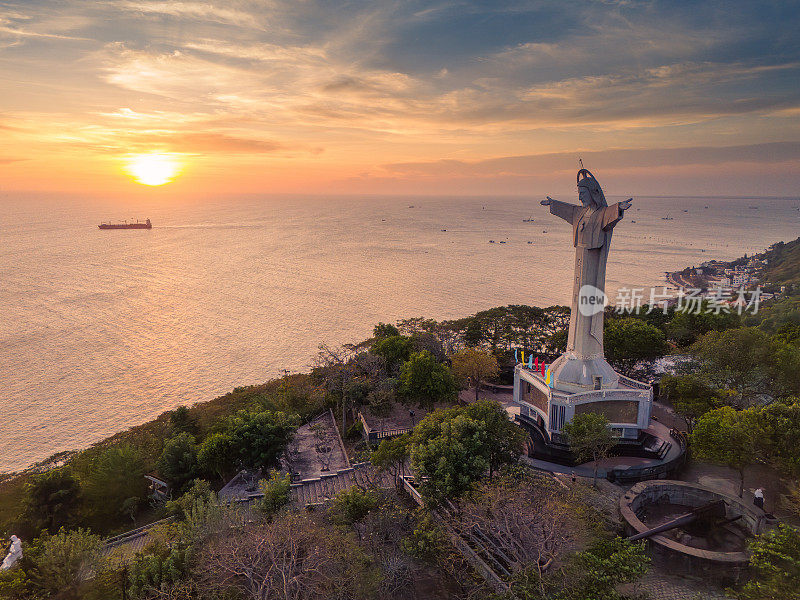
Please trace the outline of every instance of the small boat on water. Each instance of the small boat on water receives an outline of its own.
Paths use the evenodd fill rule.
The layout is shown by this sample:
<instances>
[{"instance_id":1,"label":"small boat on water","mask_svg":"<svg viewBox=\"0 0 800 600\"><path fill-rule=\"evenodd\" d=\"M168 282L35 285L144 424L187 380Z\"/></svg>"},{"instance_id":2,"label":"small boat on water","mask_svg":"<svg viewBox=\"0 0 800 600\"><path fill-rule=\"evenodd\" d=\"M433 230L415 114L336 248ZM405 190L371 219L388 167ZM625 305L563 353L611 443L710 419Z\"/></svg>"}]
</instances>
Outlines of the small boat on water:
<instances>
[{"instance_id":1,"label":"small boat on water","mask_svg":"<svg viewBox=\"0 0 800 600\"><path fill-rule=\"evenodd\" d=\"M523 222L534 222L534 219L531 215L531 217L526 219L522 219Z\"/></svg>"},{"instance_id":2,"label":"small boat on water","mask_svg":"<svg viewBox=\"0 0 800 600\"><path fill-rule=\"evenodd\" d=\"M149 217L145 222L141 222L137 220L135 223L129 223L125 221L121 223L110 223L112 222L98 224L98 228L103 230L110 229L152 229L152 225Z\"/></svg>"},{"instance_id":3,"label":"small boat on water","mask_svg":"<svg viewBox=\"0 0 800 600\"><path fill-rule=\"evenodd\" d=\"M662 220L669 221L675 220L671 216L667 215L668 216L662 217Z\"/></svg>"}]
</instances>

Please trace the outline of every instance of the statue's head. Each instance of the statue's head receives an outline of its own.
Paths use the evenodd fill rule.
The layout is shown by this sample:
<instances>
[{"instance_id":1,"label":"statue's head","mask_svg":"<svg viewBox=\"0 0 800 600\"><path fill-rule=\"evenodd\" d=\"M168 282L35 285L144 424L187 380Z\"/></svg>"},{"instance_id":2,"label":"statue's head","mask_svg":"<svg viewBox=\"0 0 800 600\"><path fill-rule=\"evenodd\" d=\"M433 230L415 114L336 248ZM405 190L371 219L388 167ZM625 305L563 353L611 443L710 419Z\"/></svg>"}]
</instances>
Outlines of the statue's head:
<instances>
[{"instance_id":1,"label":"statue's head","mask_svg":"<svg viewBox=\"0 0 800 600\"><path fill-rule=\"evenodd\" d=\"M580 169L577 175L577 183L579 194L579 199L584 206L589 206L593 204L597 207L606 207L607 203L602 190L599 184L591 172L586 169Z\"/></svg>"}]
</instances>

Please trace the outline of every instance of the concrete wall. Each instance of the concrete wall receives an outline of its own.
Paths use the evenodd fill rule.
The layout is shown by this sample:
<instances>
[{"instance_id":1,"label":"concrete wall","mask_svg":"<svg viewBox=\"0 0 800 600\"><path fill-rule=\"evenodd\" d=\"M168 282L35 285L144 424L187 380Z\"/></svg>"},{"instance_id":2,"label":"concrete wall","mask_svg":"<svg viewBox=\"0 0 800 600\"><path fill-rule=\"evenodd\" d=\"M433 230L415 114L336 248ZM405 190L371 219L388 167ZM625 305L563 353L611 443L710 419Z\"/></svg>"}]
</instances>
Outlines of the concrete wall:
<instances>
[{"instance_id":1,"label":"concrete wall","mask_svg":"<svg viewBox=\"0 0 800 600\"><path fill-rule=\"evenodd\" d=\"M680 481L662 480L636 483L620 500L620 510L629 534L643 533L650 528L639 519L640 511L648 504L667 503L691 507L698 507L715 500L721 500L725 503L726 519L741 515L740 524L753 535L763 532L765 521L764 512L736 498L714 491L699 485ZM662 535L655 535L647 539L648 546L655 558L688 572L722 581L737 581L748 566L750 555L746 552L719 552L690 547Z\"/></svg>"}]
</instances>

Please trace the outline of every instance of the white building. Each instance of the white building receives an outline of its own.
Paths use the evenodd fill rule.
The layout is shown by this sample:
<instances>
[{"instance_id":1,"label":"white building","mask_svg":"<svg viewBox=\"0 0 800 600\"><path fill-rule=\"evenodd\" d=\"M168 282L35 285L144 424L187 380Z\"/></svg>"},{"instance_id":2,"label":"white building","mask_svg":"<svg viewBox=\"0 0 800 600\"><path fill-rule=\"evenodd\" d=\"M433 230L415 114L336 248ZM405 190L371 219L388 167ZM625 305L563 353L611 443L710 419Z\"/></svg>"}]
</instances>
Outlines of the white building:
<instances>
[{"instance_id":1,"label":"white building","mask_svg":"<svg viewBox=\"0 0 800 600\"><path fill-rule=\"evenodd\" d=\"M515 367L514 386L514 401L519 404L521 418L531 424L535 424L547 443L563 447L567 444L562 434L563 428L575 415L591 412L603 414L609 421L613 435L621 440L632 442L640 441L642 432L649 427L652 409L653 392L651 386L615 373L616 378L606 382L597 376L593 388L580 391L555 388L550 380L554 379L547 365L544 370L545 374L520 364Z\"/></svg>"}]
</instances>

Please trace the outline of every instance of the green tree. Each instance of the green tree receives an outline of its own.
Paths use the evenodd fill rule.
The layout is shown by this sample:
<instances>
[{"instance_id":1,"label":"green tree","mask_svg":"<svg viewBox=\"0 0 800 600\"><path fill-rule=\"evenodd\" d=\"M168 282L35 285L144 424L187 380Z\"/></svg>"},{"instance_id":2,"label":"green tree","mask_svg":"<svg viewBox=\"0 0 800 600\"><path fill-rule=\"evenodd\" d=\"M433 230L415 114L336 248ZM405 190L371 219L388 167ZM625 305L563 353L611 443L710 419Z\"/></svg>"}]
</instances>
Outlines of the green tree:
<instances>
[{"instance_id":1,"label":"green tree","mask_svg":"<svg viewBox=\"0 0 800 600\"><path fill-rule=\"evenodd\" d=\"M389 372L393 372L397 366L408 360L414 348L414 344L410 336L394 335L393 336L377 338L372 344L371 351L375 354L384 358L386 362Z\"/></svg>"},{"instance_id":2,"label":"green tree","mask_svg":"<svg viewBox=\"0 0 800 600\"><path fill-rule=\"evenodd\" d=\"M286 475L276 471L271 474L270 478L261 480L259 484L263 497L259 500L258 505L259 510L266 515L271 516L275 514L284 506L288 504L291 498L291 479L288 473Z\"/></svg>"},{"instance_id":3,"label":"green tree","mask_svg":"<svg viewBox=\"0 0 800 600\"><path fill-rule=\"evenodd\" d=\"M25 485L24 509L23 516L29 520L35 531L45 529L53 533L63 526L68 526L76 521L82 502L81 488L79 482L70 472L63 468L52 470L32 478L30 482Z\"/></svg>"},{"instance_id":4,"label":"green tree","mask_svg":"<svg viewBox=\"0 0 800 600\"><path fill-rule=\"evenodd\" d=\"M428 351L424 350L410 356L409 360L402 365L398 381L398 393L400 397L417 403L421 406L432 406L437 402L455 400L457 392L455 380L449 368L438 362Z\"/></svg>"},{"instance_id":5,"label":"green tree","mask_svg":"<svg viewBox=\"0 0 800 600\"><path fill-rule=\"evenodd\" d=\"M770 392L775 396L783 398L800 394L800 346L793 342L786 341L777 335L772 338L772 352L767 361L765 367L772 380Z\"/></svg>"},{"instance_id":6,"label":"green tree","mask_svg":"<svg viewBox=\"0 0 800 600\"><path fill-rule=\"evenodd\" d=\"M691 433L698 418L719 405L722 399L720 392L708 384L699 376L691 374L685 375L665 375L661 380L661 389L668 397L676 412L684 418L687 424L689 433Z\"/></svg>"},{"instance_id":7,"label":"green tree","mask_svg":"<svg viewBox=\"0 0 800 600\"><path fill-rule=\"evenodd\" d=\"M381 471L388 471L393 474L396 486L398 483L398 479L404 468L405 463L409 456L411 439L410 433L405 435L388 438L382 440L375 451L373 451L370 457L371 463Z\"/></svg>"},{"instance_id":8,"label":"green tree","mask_svg":"<svg viewBox=\"0 0 800 600\"><path fill-rule=\"evenodd\" d=\"M183 491L187 484L193 480L198 474L197 447L193 436L184 432L173 437L167 441L157 464L159 474L163 476L173 489L179 492Z\"/></svg>"},{"instance_id":9,"label":"green tree","mask_svg":"<svg viewBox=\"0 0 800 600\"><path fill-rule=\"evenodd\" d=\"M614 444L614 440L610 432L608 420L604 415L597 413L585 413L574 416L564 427L564 431L567 437L571 450L579 463L593 461L593 486L596 486L598 464L601 459L607 456Z\"/></svg>"},{"instance_id":10,"label":"green tree","mask_svg":"<svg viewBox=\"0 0 800 600\"><path fill-rule=\"evenodd\" d=\"M751 409L738 411L726 406L707 412L698 419L691 437L693 455L700 460L705 460L727 466L735 470L739 475L739 498L743 495L744 469L756 460L758 453L758 424L757 411Z\"/></svg>"},{"instance_id":11,"label":"green tree","mask_svg":"<svg viewBox=\"0 0 800 600\"><path fill-rule=\"evenodd\" d=\"M223 433L219 432L210 435L203 441L198 450L197 457L198 464L201 471L208 476L223 481L236 467L236 462L234 454L235 445L233 437L228 433Z\"/></svg>"},{"instance_id":12,"label":"green tree","mask_svg":"<svg viewBox=\"0 0 800 600\"><path fill-rule=\"evenodd\" d=\"M333 522L349 525L362 521L368 513L377 507L378 503L377 495L372 491L355 486L347 490L344 490L336 495L330 509L330 514Z\"/></svg>"},{"instance_id":13,"label":"green tree","mask_svg":"<svg viewBox=\"0 0 800 600\"><path fill-rule=\"evenodd\" d=\"M781 525L754 538L749 544L751 556L750 563L754 576L738 591L737 596L742 600L795 600L800 599L800 534L798 530L785 524Z\"/></svg>"},{"instance_id":14,"label":"green tree","mask_svg":"<svg viewBox=\"0 0 800 600\"><path fill-rule=\"evenodd\" d=\"M775 402L760 409L757 414L759 423L757 441L762 457L766 458L785 473L794 476L800 475L800 428L800 401L794 400Z\"/></svg>"},{"instance_id":15,"label":"green tree","mask_svg":"<svg viewBox=\"0 0 800 600\"><path fill-rule=\"evenodd\" d=\"M483 400L463 407L463 413L469 417L484 424L490 442L487 447L490 479L502 465L516 462L522 451L527 435L522 429L510 420L507 412L498 402L487 400Z\"/></svg>"},{"instance_id":16,"label":"green tree","mask_svg":"<svg viewBox=\"0 0 800 600\"><path fill-rule=\"evenodd\" d=\"M687 347L693 344L701 337L711 331L720 331L739 326L740 318L738 314L721 312L717 314L708 311L708 303L703 301L700 312L693 310L687 311L683 310L674 312L674 318L665 326L669 337L681 347Z\"/></svg>"},{"instance_id":17,"label":"green tree","mask_svg":"<svg viewBox=\"0 0 800 600\"><path fill-rule=\"evenodd\" d=\"M185 406L180 406L169 413L170 421L173 428L176 433L186 432L192 435L197 435L199 431L197 421L191 414L189 409Z\"/></svg>"},{"instance_id":18,"label":"green tree","mask_svg":"<svg viewBox=\"0 0 800 600\"><path fill-rule=\"evenodd\" d=\"M190 575L190 551L183 543L178 543L169 548L165 548L162 552L150 553L137 555L128 570L128 581L129 589L132 598L144 600L161 597L164 592Z\"/></svg>"},{"instance_id":19,"label":"green tree","mask_svg":"<svg viewBox=\"0 0 800 600\"><path fill-rule=\"evenodd\" d=\"M35 540L26 548L22 566L30 579L32 587L46 597L53 595L62 598L75 598L83 582L98 569L100 562L101 539L87 530L81 529L67 531L62 529L54 535L46 534Z\"/></svg>"},{"instance_id":20,"label":"green tree","mask_svg":"<svg viewBox=\"0 0 800 600\"><path fill-rule=\"evenodd\" d=\"M233 441L234 456L238 464L249 469L261 469L265 470L274 465L278 457L291 439L297 427L297 418L278 411L266 411L255 413L240 411L228 419L227 429Z\"/></svg>"},{"instance_id":21,"label":"green tree","mask_svg":"<svg viewBox=\"0 0 800 600\"><path fill-rule=\"evenodd\" d=\"M474 483L485 475L489 468L489 440L485 424L462 414L457 408L444 411L436 411L426 416L414 430L411 460L416 475L422 479L421 492L427 499L436 503L448 498L457 498L470 489Z\"/></svg>"},{"instance_id":22,"label":"green tree","mask_svg":"<svg viewBox=\"0 0 800 600\"><path fill-rule=\"evenodd\" d=\"M167 502L166 506L167 512L180 520L187 520L191 518L192 514L196 511L212 504L216 504L216 497L207 480L197 479L192 482L192 485L188 487L187 491L176 500Z\"/></svg>"},{"instance_id":23,"label":"green tree","mask_svg":"<svg viewBox=\"0 0 800 600\"><path fill-rule=\"evenodd\" d=\"M382 339L401 335L397 327L391 324L386 324L381 322L376 325L373 330L373 338Z\"/></svg>"},{"instance_id":24,"label":"green tree","mask_svg":"<svg viewBox=\"0 0 800 600\"><path fill-rule=\"evenodd\" d=\"M93 513L105 518L113 518L122 513L123 504L130 499L128 503L129 515L132 503L138 504L146 499L148 487L147 481L144 477L146 471L144 459L139 451L129 444L120 444L106 449L92 459L87 470L82 476L87 502Z\"/></svg>"},{"instance_id":25,"label":"green tree","mask_svg":"<svg viewBox=\"0 0 800 600\"><path fill-rule=\"evenodd\" d=\"M668 352L664 333L656 327L640 319L634 318L616 318L606 320L604 331L604 346L607 359L623 373L632 374L637 363L646 360L652 360L662 356Z\"/></svg>"},{"instance_id":26,"label":"green tree","mask_svg":"<svg viewBox=\"0 0 800 600\"><path fill-rule=\"evenodd\" d=\"M0 571L0 599L5 600L22 600L31 598L31 583L25 571L21 568L14 568Z\"/></svg>"},{"instance_id":27,"label":"green tree","mask_svg":"<svg viewBox=\"0 0 800 600\"><path fill-rule=\"evenodd\" d=\"M499 366L496 357L492 354L488 352L473 348L467 348L452 355L451 360L453 373L457 379L464 381L470 380L475 389L475 401L479 401L479 393L481 381L485 379L496 377L499 372Z\"/></svg>"},{"instance_id":28,"label":"green tree","mask_svg":"<svg viewBox=\"0 0 800 600\"><path fill-rule=\"evenodd\" d=\"M741 402L746 405L752 396L770 390L770 378L769 367L774 348L768 334L756 328L741 328L722 331L712 331L705 335L691 347L691 352L700 363L702 376L716 387L724 389L728 388L736 391Z\"/></svg>"},{"instance_id":29,"label":"green tree","mask_svg":"<svg viewBox=\"0 0 800 600\"><path fill-rule=\"evenodd\" d=\"M618 537L611 540L599 542L587 550L577 554L569 571L571 575L564 590L555 596L561 600L593 600L597 599L614 600L622 598L615 589L617 585L634 581L646 573L649 567L650 560L645 553L644 543L632 543Z\"/></svg>"}]
</instances>

